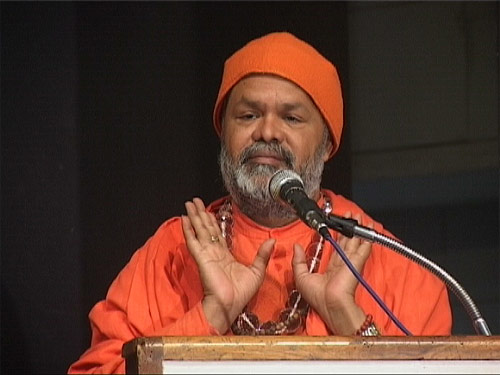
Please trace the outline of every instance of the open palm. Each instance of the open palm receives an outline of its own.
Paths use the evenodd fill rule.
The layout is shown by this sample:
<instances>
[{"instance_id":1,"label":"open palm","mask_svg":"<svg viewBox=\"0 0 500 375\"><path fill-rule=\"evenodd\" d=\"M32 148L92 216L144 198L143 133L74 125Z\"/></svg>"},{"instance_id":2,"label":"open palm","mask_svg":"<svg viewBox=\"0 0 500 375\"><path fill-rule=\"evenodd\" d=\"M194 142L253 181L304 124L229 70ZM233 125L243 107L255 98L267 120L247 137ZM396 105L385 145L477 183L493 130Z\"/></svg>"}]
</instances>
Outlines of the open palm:
<instances>
[{"instance_id":1,"label":"open palm","mask_svg":"<svg viewBox=\"0 0 500 375\"><path fill-rule=\"evenodd\" d=\"M186 202L187 217L182 216L182 226L188 249L198 265L201 280L204 291L203 307L208 321L221 333L225 333L235 319L255 294L264 280L265 272L275 241L271 239L266 241L262 244L252 265L246 266L236 261L229 250L214 215L206 211L203 201L195 197L192 202Z\"/></svg>"},{"instance_id":2,"label":"open palm","mask_svg":"<svg viewBox=\"0 0 500 375\"><path fill-rule=\"evenodd\" d=\"M333 253L327 267L326 271L322 274L308 272L304 251L299 245L295 245L293 263L296 286L298 290L310 305L322 318L333 332L337 333L352 334L353 327L359 327L365 316L363 311L356 305L354 297L358 281L338 254ZM371 251L371 243L357 238L348 238L341 235L338 243L356 269L361 272Z\"/></svg>"}]
</instances>

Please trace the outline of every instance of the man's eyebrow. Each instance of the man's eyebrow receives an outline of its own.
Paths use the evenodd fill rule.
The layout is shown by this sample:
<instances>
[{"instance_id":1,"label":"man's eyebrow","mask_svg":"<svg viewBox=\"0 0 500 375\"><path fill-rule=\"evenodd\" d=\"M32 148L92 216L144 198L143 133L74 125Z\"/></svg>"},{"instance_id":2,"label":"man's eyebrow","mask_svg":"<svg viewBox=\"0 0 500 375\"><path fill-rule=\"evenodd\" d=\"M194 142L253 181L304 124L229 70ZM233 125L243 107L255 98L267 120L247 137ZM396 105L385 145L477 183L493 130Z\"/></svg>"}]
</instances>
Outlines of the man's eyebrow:
<instances>
[{"instance_id":1,"label":"man's eyebrow","mask_svg":"<svg viewBox=\"0 0 500 375\"><path fill-rule=\"evenodd\" d=\"M253 108L257 108L261 106L262 106L262 102L258 100L253 100L247 97L243 96L239 98L239 100L235 103L238 105L242 105L240 104L246 105Z\"/></svg>"},{"instance_id":2,"label":"man's eyebrow","mask_svg":"<svg viewBox=\"0 0 500 375\"><path fill-rule=\"evenodd\" d=\"M241 104L246 105L252 108L259 108L264 104L259 100L254 100L245 96L242 96L237 102L237 104ZM292 110L303 109L308 110L307 106L300 102L286 102L282 104L281 105L283 110L288 111Z\"/></svg>"},{"instance_id":3,"label":"man's eyebrow","mask_svg":"<svg viewBox=\"0 0 500 375\"><path fill-rule=\"evenodd\" d=\"M293 102L289 103L284 103L283 105L283 109L286 110L290 110L303 109L308 110L307 106L300 102Z\"/></svg>"}]
</instances>

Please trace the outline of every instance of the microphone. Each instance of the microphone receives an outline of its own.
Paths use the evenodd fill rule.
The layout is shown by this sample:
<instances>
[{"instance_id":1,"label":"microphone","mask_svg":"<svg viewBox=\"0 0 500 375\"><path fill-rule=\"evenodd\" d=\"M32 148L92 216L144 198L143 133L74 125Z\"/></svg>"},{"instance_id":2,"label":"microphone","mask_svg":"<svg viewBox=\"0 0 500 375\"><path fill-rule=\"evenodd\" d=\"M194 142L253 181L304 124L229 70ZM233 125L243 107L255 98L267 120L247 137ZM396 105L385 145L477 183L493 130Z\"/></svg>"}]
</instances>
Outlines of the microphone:
<instances>
[{"instance_id":1,"label":"microphone","mask_svg":"<svg viewBox=\"0 0 500 375\"><path fill-rule=\"evenodd\" d=\"M278 170L271 178L269 184L269 191L273 199L281 203L290 205L295 211L298 217L309 226L319 232L324 236L329 236L328 227L326 223L326 218L322 211L316 203L316 202L308 197L305 191L302 180L298 174L290 170Z\"/></svg>"}]
</instances>

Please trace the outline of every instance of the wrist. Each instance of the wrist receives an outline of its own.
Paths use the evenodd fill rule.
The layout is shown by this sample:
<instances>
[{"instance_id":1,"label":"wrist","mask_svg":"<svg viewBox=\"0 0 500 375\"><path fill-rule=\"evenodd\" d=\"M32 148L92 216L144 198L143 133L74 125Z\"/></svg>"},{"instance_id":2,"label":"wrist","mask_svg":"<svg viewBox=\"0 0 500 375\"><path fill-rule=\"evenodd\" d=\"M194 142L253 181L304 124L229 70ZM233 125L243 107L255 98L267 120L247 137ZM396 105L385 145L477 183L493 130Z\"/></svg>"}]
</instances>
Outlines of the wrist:
<instances>
[{"instance_id":1,"label":"wrist","mask_svg":"<svg viewBox=\"0 0 500 375\"><path fill-rule=\"evenodd\" d=\"M202 308L206 319L209 324L217 331L221 334L224 335L230 327L230 323L228 323L226 315L219 305L210 299L204 298L202 302Z\"/></svg>"},{"instance_id":2,"label":"wrist","mask_svg":"<svg viewBox=\"0 0 500 375\"><path fill-rule=\"evenodd\" d=\"M334 334L347 336L354 335L356 332L362 325L366 318L366 316L362 309L354 303L351 305L345 305L329 308L327 324Z\"/></svg>"}]
</instances>

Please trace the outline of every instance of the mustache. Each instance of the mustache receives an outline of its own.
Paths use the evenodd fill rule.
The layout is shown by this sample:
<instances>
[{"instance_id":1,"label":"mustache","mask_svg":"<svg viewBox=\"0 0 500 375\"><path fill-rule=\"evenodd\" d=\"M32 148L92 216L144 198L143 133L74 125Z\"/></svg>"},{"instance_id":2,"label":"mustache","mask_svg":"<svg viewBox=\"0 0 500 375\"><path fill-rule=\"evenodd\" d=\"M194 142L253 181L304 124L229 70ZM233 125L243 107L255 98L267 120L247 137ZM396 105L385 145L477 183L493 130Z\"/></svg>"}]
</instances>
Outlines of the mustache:
<instances>
[{"instance_id":1,"label":"mustache","mask_svg":"<svg viewBox=\"0 0 500 375\"><path fill-rule=\"evenodd\" d=\"M270 143L259 141L244 149L240 156L239 161L239 165L241 166L248 162L251 158L255 156L256 154L264 152L275 155L280 158L289 169L293 169L295 162L295 157L293 153L285 148L277 142L270 142Z\"/></svg>"}]
</instances>

